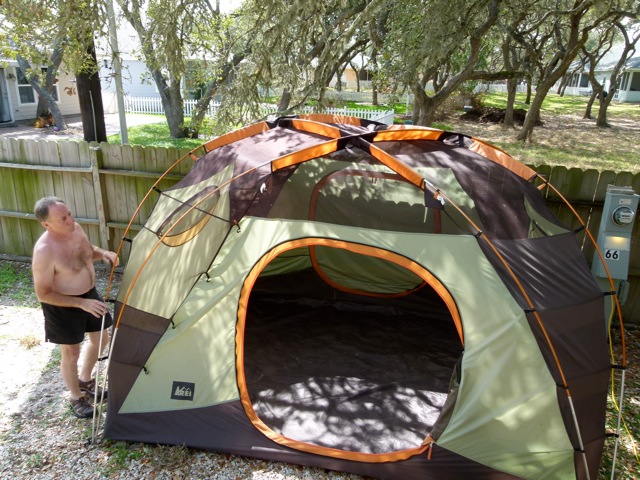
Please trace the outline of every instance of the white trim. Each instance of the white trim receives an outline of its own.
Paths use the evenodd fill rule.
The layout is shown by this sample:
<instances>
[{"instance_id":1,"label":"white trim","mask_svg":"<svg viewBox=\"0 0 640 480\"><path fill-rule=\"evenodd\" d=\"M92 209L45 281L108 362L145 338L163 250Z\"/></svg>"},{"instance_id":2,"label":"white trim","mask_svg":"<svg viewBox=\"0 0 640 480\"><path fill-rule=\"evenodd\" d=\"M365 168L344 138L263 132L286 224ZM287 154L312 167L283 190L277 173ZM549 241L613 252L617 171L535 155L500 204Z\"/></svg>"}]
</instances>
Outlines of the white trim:
<instances>
[{"instance_id":1,"label":"white trim","mask_svg":"<svg viewBox=\"0 0 640 480\"><path fill-rule=\"evenodd\" d=\"M14 67L15 71L16 81L16 91L19 105L37 105L39 101L39 95L36 90L32 87L30 83L19 83L19 78L18 71L21 70L19 66ZM32 102L23 102L21 96L20 92L20 88L25 88L26 86L32 89L34 101ZM55 92L55 103L60 106L60 93L57 82L54 84ZM44 70L48 67L40 67Z\"/></svg>"}]
</instances>

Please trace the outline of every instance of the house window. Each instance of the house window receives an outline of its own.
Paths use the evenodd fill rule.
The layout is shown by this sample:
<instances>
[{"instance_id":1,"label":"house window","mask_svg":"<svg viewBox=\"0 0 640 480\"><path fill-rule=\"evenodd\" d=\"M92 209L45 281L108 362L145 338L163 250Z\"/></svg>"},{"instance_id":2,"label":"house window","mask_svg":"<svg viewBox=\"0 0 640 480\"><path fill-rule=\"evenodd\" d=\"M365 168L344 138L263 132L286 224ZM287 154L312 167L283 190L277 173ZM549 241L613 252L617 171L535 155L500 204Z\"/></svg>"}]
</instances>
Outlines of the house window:
<instances>
[{"instance_id":1,"label":"house window","mask_svg":"<svg viewBox=\"0 0 640 480\"><path fill-rule=\"evenodd\" d=\"M625 72L622 77L622 79L620 83L620 90L622 91L626 91L629 83L630 73L631 72Z\"/></svg>"},{"instance_id":2,"label":"house window","mask_svg":"<svg viewBox=\"0 0 640 480\"><path fill-rule=\"evenodd\" d=\"M584 74L582 74L582 76L580 78L580 87L585 88L589 86L589 79L588 75Z\"/></svg>"},{"instance_id":3,"label":"house window","mask_svg":"<svg viewBox=\"0 0 640 480\"><path fill-rule=\"evenodd\" d=\"M640 72L635 71L637 72L629 72L631 75L631 83L629 89L629 91L640 91Z\"/></svg>"},{"instance_id":4,"label":"house window","mask_svg":"<svg viewBox=\"0 0 640 480\"><path fill-rule=\"evenodd\" d=\"M16 67L16 73L20 103L23 104L32 104L36 102L36 93L33 88L30 84L25 75L20 68ZM58 91L58 87L54 83L54 88L52 94L53 98L57 103L59 100ZM42 67L42 72L46 73L47 69Z\"/></svg>"},{"instance_id":5,"label":"house window","mask_svg":"<svg viewBox=\"0 0 640 480\"><path fill-rule=\"evenodd\" d=\"M574 73L571 77L568 87L575 87L578 85L580 74Z\"/></svg>"},{"instance_id":6,"label":"house window","mask_svg":"<svg viewBox=\"0 0 640 480\"><path fill-rule=\"evenodd\" d=\"M26 77L20 68L16 68L16 74L17 78L18 88L20 103L23 104L35 103L35 93L33 89L29 83Z\"/></svg>"}]
</instances>

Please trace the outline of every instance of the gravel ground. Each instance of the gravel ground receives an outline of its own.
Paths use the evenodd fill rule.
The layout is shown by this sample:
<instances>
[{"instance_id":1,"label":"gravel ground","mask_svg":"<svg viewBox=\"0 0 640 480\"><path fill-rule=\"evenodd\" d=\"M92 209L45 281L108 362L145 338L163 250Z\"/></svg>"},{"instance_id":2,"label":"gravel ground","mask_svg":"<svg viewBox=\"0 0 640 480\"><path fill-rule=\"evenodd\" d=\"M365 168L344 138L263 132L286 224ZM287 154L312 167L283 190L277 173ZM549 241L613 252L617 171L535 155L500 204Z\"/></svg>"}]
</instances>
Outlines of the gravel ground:
<instances>
[{"instance_id":1,"label":"gravel ground","mask_svg":"<svg viewBox=\"0 0 640 480\"><path fill-rule=\"evenodd\" d=\"M101 479L119 480L142 479L167 480L199 479L224 480L290 480L303 479L360 480L361 476L274 462L270 462L179 447L157 446L106 441L92 443L92 419L80 420L73 416L69 409L64 386L59 371L59 352L57 346L43 342L43 321L40 309L36 306L34 297L16 297L14 292L0 293L0 408L0 479L58 480ZM107 271L98 271L97 282L98 290L104 294L108 278ZM30 265L10 262L14 268L27 272ZM117 275L112 284L110 298L115 296L119 279ZM8 263L0 260L0 268Z\"/></svg>"}]
</instances>

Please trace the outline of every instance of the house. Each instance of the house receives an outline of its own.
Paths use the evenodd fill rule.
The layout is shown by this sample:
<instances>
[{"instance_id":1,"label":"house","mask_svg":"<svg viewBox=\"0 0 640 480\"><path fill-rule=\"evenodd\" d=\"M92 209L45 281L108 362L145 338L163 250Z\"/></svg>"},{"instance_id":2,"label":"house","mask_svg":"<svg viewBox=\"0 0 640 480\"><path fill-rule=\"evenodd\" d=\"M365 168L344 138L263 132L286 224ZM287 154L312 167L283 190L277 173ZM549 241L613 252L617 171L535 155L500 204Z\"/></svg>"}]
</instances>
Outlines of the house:
<instances>
[{"instance_id":1,"label":"house","mask_svg":"<svg viewBox=\"0 0 640 480\"><path fill-rule=\"evenodd\" d=\"M117 97L118 93L115 78L116 72L114 66L113 51L118 51L121 65L122 94L125 99L125 109L130 108L132 99L138 105L144 105L150 109L147 113L159 113L153 109L162 108L159 104L160 94L157 86L141 54L140 42L138 34L132 26L126 21L120 18L117 27L117 44L114 49L107 38L96 39L96 54L98 60L104 111L108 113L117 113ZM187 61L187 68L181 80L182 91L184 100L197 100L201 98L202 92L202 84L198 77L199 64L203 61L197 58L192 58ZM220 6L223 12L228 12L238 7L238 1L234 0ZM168 73L163 69L164 74Z\"/></svg>"},{"instance_id":2,"label":"house","mask_svg":"<svg viewBox=\"0 0 640 480\"><path fill-rule=\"evenodd\" d=\"M620 74L618 87L614 96L614 101L633 103L640 103L640 53L628 59ZM588 65L576 72L569 74L571 77L565 91L565 95L590 95L592 88L588 78L589 66ZM601 63L597 65L594 73L596 78L603 86L605 91L611 90L610 77L618 60L610 56L604 59Z\"/></svg>"},{"instance_id":3,"label":"house","mask_svg":"<svg viewBox=\"0 0 640 480\"><path fill-rule=\"evenodd\" d=\"M28 82L16 61L3 59L0 68L0 125L10 125L17 121L35 119L38 101L38 95ZM58 76L55 86L54 96L63 115L72 115L81 113L74 76L61 71Z\"/></svg>"},{"instance_id":4,"label":"house","mask_svg":"<svg viewBox=\"0 0 640 480\"><path fill-rule=\"evenodd\" d=\"M372 88L372 72L365 68L358 71L354 70L352 66L348 65L344 70L342 78L343 86L350 90L356 90L358 86L363 90L368 90Z\"/></svg>"},{"instance_id":5,"label":"house","mask_svg":"<svg viewBox=\"0 0 640 480\"><path fill-rule=\"evenodd\" d=\"M122 76L122 81L123 95L127 97L160 98L157 88L150 75L145 63L129 54L121 54ZM99 73L100 77L103 102L103 106L105 113L117 113L117 103L115 77L115 73L112 60L110 56L104 56L98 58L98 63L100 67Z\"/></svg>"}]
</instances>

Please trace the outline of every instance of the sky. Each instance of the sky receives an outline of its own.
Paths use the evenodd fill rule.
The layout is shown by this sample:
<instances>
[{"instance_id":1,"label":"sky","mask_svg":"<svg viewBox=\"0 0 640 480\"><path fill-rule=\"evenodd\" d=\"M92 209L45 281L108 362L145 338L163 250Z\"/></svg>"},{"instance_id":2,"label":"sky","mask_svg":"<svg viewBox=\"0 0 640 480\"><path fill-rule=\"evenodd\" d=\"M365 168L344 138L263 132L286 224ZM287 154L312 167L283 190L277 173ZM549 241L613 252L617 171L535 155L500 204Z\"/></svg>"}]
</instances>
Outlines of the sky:
<instances>
[{"instance_id":1,"label":"sky","mask_svg":"<svg viewBox=\"0 0 640 480\"><path fill-rule=\"evenodd\" d=\"M223 13L228 13L234 10L240 6L243 2L243 0L219 0L220 7L220 11Z\"/></svg>"}]
</instances>

